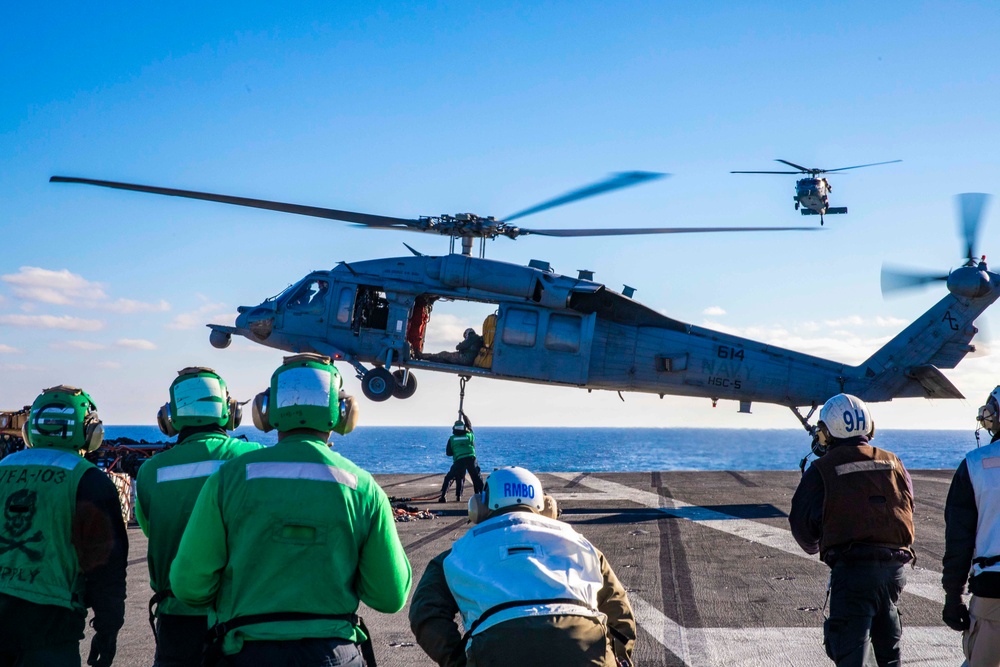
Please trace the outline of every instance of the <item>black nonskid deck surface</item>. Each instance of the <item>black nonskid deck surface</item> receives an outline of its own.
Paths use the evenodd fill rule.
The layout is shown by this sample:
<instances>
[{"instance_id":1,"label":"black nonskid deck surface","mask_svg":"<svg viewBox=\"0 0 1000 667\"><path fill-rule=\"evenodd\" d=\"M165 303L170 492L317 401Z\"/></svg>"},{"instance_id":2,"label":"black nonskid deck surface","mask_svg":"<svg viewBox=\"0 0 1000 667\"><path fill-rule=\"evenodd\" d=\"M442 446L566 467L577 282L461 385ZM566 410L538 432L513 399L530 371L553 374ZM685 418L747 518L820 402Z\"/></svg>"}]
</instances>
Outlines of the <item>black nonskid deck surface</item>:
<instances>
[{"instance_id":1,"label":"black nonskid deck surface","mask_svg":"<svg viewBox=\"0 0 1000 667\"><path fill-rule=\"evenodd\" d=\"M635 661L642 666L769 665L815 665L828 663L820 642L828 567L799 551L788 529L787 514L799 474L795 472L732 472L560 473L539 475L545 490L558 498L563 517L603 551L628 590L640 627ZM944 541L943 508L952 472L914 471L917 567L906 569L909 581L900 603L904 621L904 661L909 664L958 664L962 661L960 635L941 624L940 565ZM138 527L129 527L130 551L126 623L121 633L115 665L148 666L155 648L145 612L150 593L145 559L146 541ZM438 519L396 523L413 568L415 585L429 560L452 544L468 527L464 503L412 503L436 512ZM362 607L361 611L372 634L379 666L434 665L414 643L407 621L407 610L387 616ZM391 497L425 497L437 494L443 475L376 475L377 480ZM90 630L81 650L86 658Z\"/></svg>"}]
</instances>

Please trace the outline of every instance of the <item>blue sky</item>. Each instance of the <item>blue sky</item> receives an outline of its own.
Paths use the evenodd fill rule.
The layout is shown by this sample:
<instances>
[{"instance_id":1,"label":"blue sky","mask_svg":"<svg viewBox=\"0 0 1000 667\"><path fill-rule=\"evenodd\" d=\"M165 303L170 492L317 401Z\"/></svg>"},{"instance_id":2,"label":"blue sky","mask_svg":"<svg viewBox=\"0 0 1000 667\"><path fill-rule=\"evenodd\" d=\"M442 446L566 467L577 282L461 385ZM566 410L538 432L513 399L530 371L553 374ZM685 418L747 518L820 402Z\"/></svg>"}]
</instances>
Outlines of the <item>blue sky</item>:
<instances>
[{"instance_id":1,"label":"blue sky","mask_svg":"<svg viewBox=\"0 0 1000 667\"><path fill-rule=\"evenodd\" d=\"M729 175L732 169L772 169L775 157L825 169L899 158L904 162L832 176L832 204L850 206L850 215L831 218L824 233L560 240L534 237L490 242L488 256L510 262L546 259L562 274L589 267L612 288L635 285L637 299L674 317L839 360L859 362L944 294L932 290L884 302L878 289L882 261L946 271L961 261L952 196L965 191L997 192L999 11L993 3L632 3L564 2L530 3L201 3L180 3L164 8L138 2L9 7L0 30L0 232L0 407L19 407L50 384L78 384L93 393L108 423L151 423L176 369L193 364L214 366L240 399L263 389L281 354L238 340L224 352L209 347L205 322L230 323L238 305L258 303L311 270L350 260L405 254L404 241L429 254L447 252L446 238L359 230L343 224L225 206L46 182L53 173L146 183L408 217L467 211L502 216L619 170L669 171L670 178L529 218L534 227L768 225L815 224L792 210L793 176ZM713 410L707 400L626 395L473 380L467 401L471 416L482 424L796 427L786 409L757 405L749 418L725 402ZM1000 381L996 355L966 360L949 375L970 401L900 400L874 407L880 426L971 429L980 400ZM363 403L365 421L378 424L449 424L457 404L457 380L423 372L420 391L409 402ZM1000 221L996 203L988 211L980 251L990 254ZM444 323L457 331L481 316L457 313Z\"/></svg>"}]
</instances>

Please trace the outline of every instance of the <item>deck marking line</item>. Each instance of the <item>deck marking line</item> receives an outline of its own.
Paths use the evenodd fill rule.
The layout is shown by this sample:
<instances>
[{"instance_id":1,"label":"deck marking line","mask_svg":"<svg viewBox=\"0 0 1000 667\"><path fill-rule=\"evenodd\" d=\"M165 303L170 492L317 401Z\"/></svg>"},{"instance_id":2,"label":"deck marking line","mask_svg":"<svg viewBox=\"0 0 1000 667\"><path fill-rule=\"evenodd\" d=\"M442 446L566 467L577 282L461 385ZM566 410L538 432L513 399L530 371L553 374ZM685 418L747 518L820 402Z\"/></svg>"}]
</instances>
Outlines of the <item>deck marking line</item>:
<instances>
[{"instance_id":1,"label":"deck marking line","mask_svg":"<svg viewBox=\"0 0 1000 667\"><path fill-rule=\"evenodd\" d=\"M666 649L690 666L729 665L761 666L786 665L796 667L804 665L821 665L829 662L822 645L822 627L818 625L814 627L686 628L680 626L649 602L634 594L629 595L637 623ZM956 664L964 659L960 635L943 626L904 626L901 652L908 663L935 664Z\"/></svg>"},{"instance_id":2,"label":"deck marking line","mask_svg":"<svg viewBox=\"0 0 1000 667\"><path fill-rule=\"evenodd\" d=\"M706 508L631 487L615 482L593 477L580 480L581 485L616 496L627 495L632 502L659 510L670 515L799 557L818 562L814 556L804 553L792 536L791 531L751 520L742 519ZM940 604L944 604L944 593L940 581L941 574L921 567L906 568L907 584L903 593L915 595ZM562 479L573 478L571 473L549 473Z\"/></svg>"}]
</instances>

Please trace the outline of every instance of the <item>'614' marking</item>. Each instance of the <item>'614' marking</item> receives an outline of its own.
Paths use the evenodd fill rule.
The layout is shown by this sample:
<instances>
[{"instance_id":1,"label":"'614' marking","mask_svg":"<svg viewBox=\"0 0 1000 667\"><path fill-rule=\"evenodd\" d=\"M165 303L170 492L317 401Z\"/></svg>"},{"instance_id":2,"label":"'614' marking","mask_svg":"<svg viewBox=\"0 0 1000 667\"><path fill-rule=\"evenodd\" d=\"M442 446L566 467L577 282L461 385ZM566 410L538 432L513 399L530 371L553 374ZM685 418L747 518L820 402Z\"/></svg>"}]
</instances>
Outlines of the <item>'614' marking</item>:
<instances>
[{"instance_id":1,"label":"'614' marking","mask_svg":"<svg viewBox=\"0 0 1000 667\"><path fill-rule=\"evenodd\" d=\"M735 348L727 346L718 346L717 351L717 357L721 359L730 359L743 361L745 357L745 351L741 348Z\"/></svg>"}]
</instances>

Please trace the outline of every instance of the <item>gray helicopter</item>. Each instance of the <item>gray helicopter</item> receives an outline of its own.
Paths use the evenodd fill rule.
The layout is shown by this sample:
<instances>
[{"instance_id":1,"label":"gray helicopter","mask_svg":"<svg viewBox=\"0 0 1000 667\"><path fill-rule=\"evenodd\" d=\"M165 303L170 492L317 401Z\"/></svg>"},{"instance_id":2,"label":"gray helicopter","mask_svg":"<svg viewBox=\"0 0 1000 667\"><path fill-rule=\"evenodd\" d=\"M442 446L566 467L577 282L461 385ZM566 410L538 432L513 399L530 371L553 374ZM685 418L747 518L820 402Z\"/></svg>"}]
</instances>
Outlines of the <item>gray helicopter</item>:
<instances>
[{"instance_id":1,"label":"gray helicopter","mask_svg":"<svg viewBox=\"0 0 1000 667\"><path fill-rule=\"evenodd\" d=\"M1000 275L971 260L982 211L981 196L963 196L962 226L970 262L945 277L949 294L860 365L851 366L674 320L632 299L629 288L617 293L583 270L575 277L556 274L547 263L535 260L524 266L483 258L485 239L528 235L593 236L625 234L784 230L796 228L681 228L542 230L515 227L511 219L647 180L655 175L630 173L578 190L501 220L466 214L412 220L206 193L67 177L52 177L51 181L79 183L192 198L342 220L373 227L444 234L462 242L462 252L430 257L411 250L412 256L341 263L332 269L311 272L283 292L256 305L239 307L235 325L209 324L211 345L226 349L235 334L259 344L291 352L319 352L354 367L364 394L373 401L412 397L418 387L414 370L431 370L459 375L617 391L735 400L747 414L753 401L789 406L805 427L816 408L838 392L850 392L867 401L887 401L897 397L962 398L962 394L939 370L954 368L973 348L974 320L1000 296ZM496 310L482 324L482 343L473 357L461 362L422 358L424 340L433 305L440 300L488 304ZM471 255L475 238L480 238L479 258ZM939 277L911 280L905 286L919 285ZM804 417L798 407L811 408Z\"/></svg>"},{"instance_id":2,"label":"gray helicopter","mask_svg":"<svg viewBox=\"0 0 1000 667\"><path fill-rule=\"evenodd\" d=\"M828 194L833 190L827 179L819 176L821 174L838 172L865 167L901 162L901 160L895 160L834 169L807 168L782 159L777 160L794 168L798 171L733 171L729 173L748 174L809 174L808 177L800 179L796 182L795 209L800 211L802 215L819 215L821 224L824 225L824 214L847 214L847 207L830 207Z\"/></svg>"}]
</instances>

